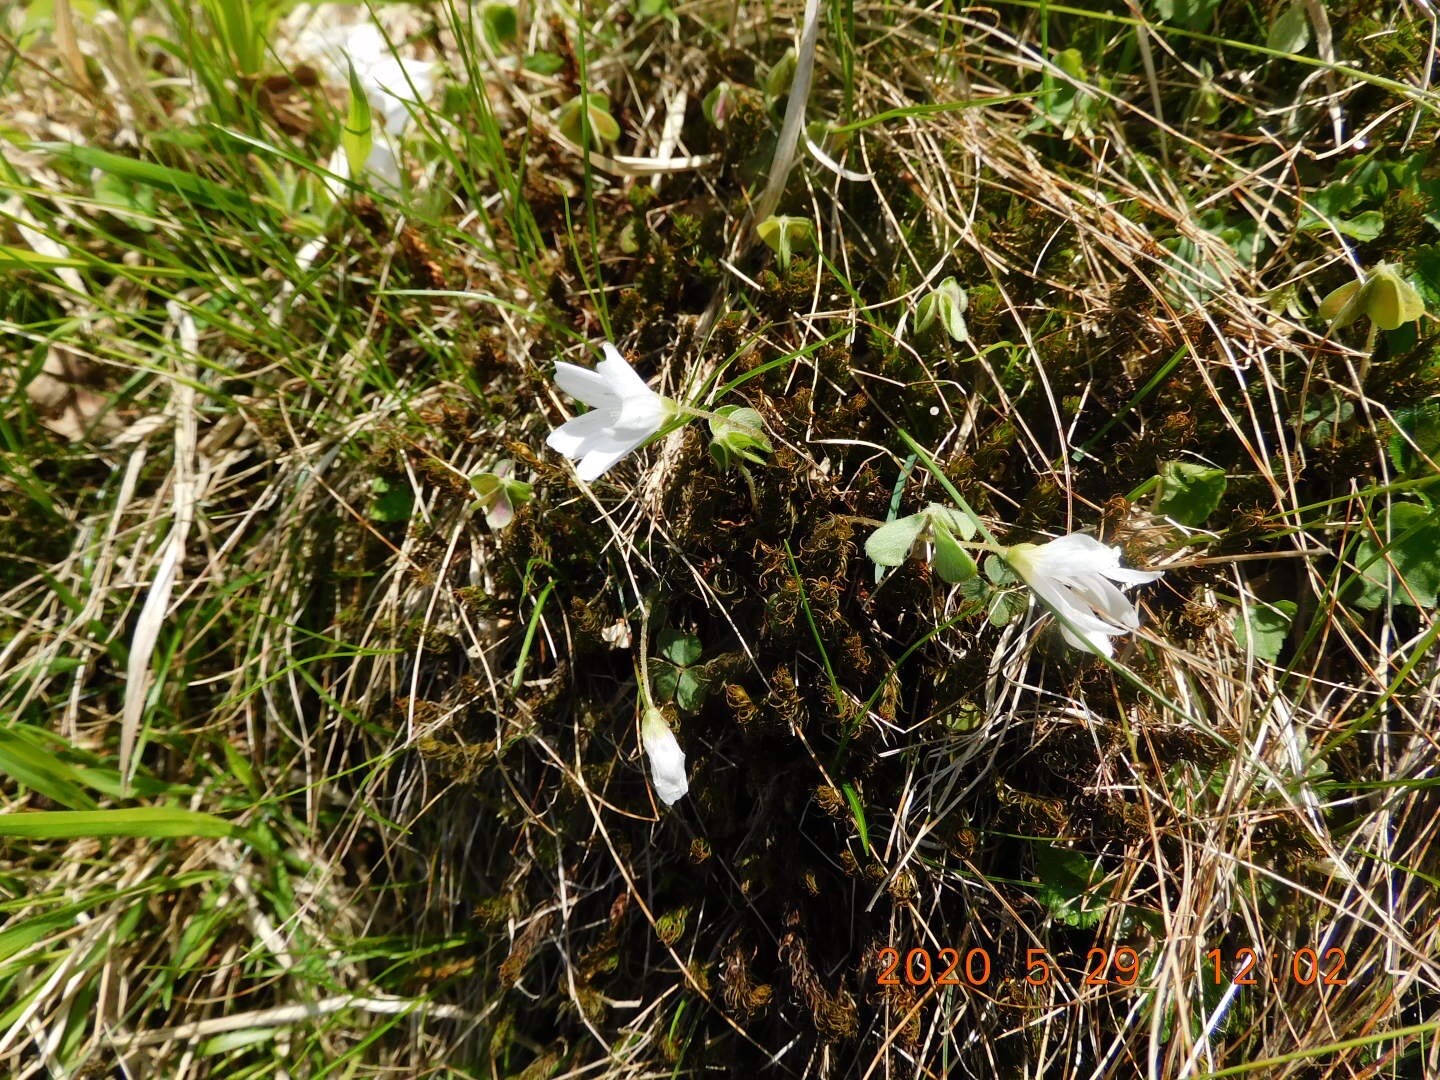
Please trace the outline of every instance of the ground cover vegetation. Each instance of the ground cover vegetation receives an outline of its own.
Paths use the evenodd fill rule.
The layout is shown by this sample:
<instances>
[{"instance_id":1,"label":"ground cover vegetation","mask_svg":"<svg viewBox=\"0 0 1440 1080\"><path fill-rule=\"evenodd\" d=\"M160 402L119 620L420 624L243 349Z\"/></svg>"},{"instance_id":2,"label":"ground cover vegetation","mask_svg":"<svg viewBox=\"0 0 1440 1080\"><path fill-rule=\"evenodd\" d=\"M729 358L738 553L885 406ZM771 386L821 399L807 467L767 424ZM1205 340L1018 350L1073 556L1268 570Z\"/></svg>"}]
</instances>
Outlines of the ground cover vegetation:
<instances>
[{"instance_id":1,"label":"ground cover vegetation","mask_svg":"<svg viewBox=\"0 0 1440 1080\"><path fill-rule=\"evenodd\" d=\"M1434 11L1418 0L903 3L325 4L50 0L4 8L0 84L0 1069L12 1076L652 1076L764 1070L799 1077L1419 1077L1440 1075L1440 864L1436 844L1440 205ZM668 405L597 365L606 341ZM1059 553L1093 568L1061 582Z\"/></svg>"}]
</instances>

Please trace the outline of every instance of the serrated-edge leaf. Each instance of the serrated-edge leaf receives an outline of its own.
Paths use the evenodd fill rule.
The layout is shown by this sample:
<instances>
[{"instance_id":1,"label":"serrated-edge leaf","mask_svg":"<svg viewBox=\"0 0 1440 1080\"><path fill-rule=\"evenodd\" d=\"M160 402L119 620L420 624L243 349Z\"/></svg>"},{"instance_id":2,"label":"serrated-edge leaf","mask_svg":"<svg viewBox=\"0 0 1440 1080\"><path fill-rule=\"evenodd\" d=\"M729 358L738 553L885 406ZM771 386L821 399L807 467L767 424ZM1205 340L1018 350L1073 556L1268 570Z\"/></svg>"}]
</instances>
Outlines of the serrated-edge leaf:
<instances>
[{"instance_id":1,"label":"serrated-edge leaf","mask_svg":"<svg viewBox=\"0 0 1440 1080\"><path fill-rule=\"evenodd\" d=\"M865 542L866 556L879 566L899 566L905 562L927 523L924 512L897 519L878 528Z\"/></svg>"},{"instance_id":2,"label":"serrated-edge leaf","mask_svg":"<svg viewBox=\"0 0 1440 1080\"><path fill-rule=\"evenodd\" d=\"M1037 843L1034 848L1040 886L1037 895L1055 918L1079 930L1095 926L1105 914L1106 905L1098 887L1105 881L1105 874L1100 866L1081 853L1046 843Z\"/></svg>"}]
</instances>

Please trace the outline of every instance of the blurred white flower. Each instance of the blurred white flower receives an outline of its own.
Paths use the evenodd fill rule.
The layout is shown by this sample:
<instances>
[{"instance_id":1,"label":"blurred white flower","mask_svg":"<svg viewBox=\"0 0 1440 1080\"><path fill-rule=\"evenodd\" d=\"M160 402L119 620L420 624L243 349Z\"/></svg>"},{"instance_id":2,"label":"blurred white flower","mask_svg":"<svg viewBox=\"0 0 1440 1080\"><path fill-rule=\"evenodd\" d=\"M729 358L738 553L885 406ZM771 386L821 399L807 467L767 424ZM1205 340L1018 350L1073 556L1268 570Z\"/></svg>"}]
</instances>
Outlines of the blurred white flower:
<instances>
[{"instance_id":1,"label":"blurred white flower","mask_svg":"<svg viewBox=\"0 0 1440 1080\"><path fill-rule=\"evenodd\" d=\"M398 154L389 136L384 131L374 132L374 137L365 161L363 170L366 177L377 191L397 193L401 186L401 170ZM327 169L334 177L325 177L326 186L336 200L342 198L347 190L346 182L350 177L349 159L342 146L336 149L327 165Z\"/></svg>"},{"instance_id":2,"label":"blurred white flower","mask_svg":"<svg viewBox=\"0 0 1440 1080\"><path fill-rule=\"evenodd\" d=\"M688 792L688 783L685 773L685 756L659 709L652 706L646 709L642 722L641 733L642 743L650 761L652 781L658 797L668 806L672 805Z\"/></svg>"},{"instance_id":3,"label":"blurred white flower","mask_svg":"<svg viewBox=\"0 0 1440 1080\"><path fill-rule=\"evenodd\" d=\"M1070 534L1041 545L1024 543L1008 548L1004 560L1036 595L1060 617L1061 633L1067 642L1078 649L1092 649L1107 657L1113 655L1110 638L1136 630L1139 625L1139 613L1114 582L1128 586L1153 581L1163 576L1161 571L1140 571L1120 567L1120 548L1110 547L1085 534Z\"/></svg>"},{"instance_id":4,"label":"blurred white flower","mask_svg":"<svg viewBox=\"0 0 1440 1080\"><path fill-rule=\"evenodd\" d=\"M401 58L394 52L378 26L372 22L366 21L319 32L306 44L321 57L334 81L341 85L347 85L351 66L373 109L383 121L386 132L395 137L402 134L412 114L431 94L436 84L435 62Z\"/></svg>"},{"instance_id":5,"label":"blurred white flower","mask_svg":"<svg viewBox=\"0 0 1440 1080\"><path fill-rule=\"evenodd\" d=\"M413 112L432 94L436 81L436 63L396 56L377 24L368 21L309 32L301 39L300 50L316 57L333 83L348 86L352 68L376 121L371 131L371 141L363 167L364 175L378 191L398 192L402 173L398 147ZM325 181L333 196L339 199L347 190L346 180L350 179L350 162L343 145L335 151L326 168L335 176Z\"/></svg>"},{"instance_id":6,"label":"blurred white flower","mask_svg":"<svg viewBox=\"0 0 1440 1080\"><path fill-rule=\"evenodd\" d=\"M555 380L562 390L593 408L590 412L575 417L550 433L546 444L568 458L578 460L577 473L582 480L593 481L657 431L677 412L676 402L651 390L612 344L604 343L605 357L593 371L562 361L556 364Z\"/></svg>"}]
</instances>

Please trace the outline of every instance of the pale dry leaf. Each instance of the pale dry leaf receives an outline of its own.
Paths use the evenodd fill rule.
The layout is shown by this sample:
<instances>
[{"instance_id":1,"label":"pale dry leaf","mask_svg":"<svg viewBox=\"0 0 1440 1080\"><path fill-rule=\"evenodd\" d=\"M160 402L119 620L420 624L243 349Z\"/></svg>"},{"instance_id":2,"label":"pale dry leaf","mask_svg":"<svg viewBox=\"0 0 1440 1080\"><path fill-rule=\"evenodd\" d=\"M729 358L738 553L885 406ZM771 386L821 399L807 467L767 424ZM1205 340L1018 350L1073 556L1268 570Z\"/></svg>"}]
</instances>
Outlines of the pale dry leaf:
<instances>
[{"instance_id":1,"label":"pale dry leaf","mask_svg":"<svg viewBox=\"0 0 1440 1080\"><path fill-rule=\"evenodd\" d=\"M54 343L49 346L42 370L26 384L26 394L43 425L68 441L78 442L92 437L104 442L123 428L121 420L110 412L110 401L106 396L85 385L90 378L90 367L76 351L64 345Z\"/></svg>"},{"instance_id":2,"label":"pale dry leaf","mask_svg":"<svg viewBox=\"0 0 1440 1080\"><path fill-rule=\"evenodd\" d=\"M132 637L127 664L127 676L120 737L119 761L123 780L127 785L135 767L134 754L151 680L150 664L184 557L186 541L195 516L197 421L195 375L198 335L193 318L173 301L168 307L178 330L179 352L173 384L174 452L173 512L170 530Z\"/></svg>"}]
</instances>

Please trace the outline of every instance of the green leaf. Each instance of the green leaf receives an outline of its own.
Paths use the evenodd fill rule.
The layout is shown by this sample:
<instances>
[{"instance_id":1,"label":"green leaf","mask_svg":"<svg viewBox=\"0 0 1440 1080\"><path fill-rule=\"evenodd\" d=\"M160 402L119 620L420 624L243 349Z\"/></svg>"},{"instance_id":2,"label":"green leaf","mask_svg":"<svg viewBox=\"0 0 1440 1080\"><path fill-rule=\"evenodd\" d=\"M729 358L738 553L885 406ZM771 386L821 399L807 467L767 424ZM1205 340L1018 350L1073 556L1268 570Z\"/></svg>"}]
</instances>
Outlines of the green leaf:
<instances>
[{"instance_id":1,"label":"green leaf","mask_svg":"<svg viewBox=\"0 0 1440 1080\"><path fill-rule=\"evenodd\" d=\"M24 247L8 245L0 245L0 270L48 269L58 267L82 268L90 265L89 261L79 258L57 255L46 255Z\"/></svg>"},{"instance_id":2,"label":"green leaf","mask_svg":"<svg viewBox=\"0 0 1440 1080\"><path fill-rule=\"evenodd\" d=\"M1349 400L1339 397L1335 391L1330 391L1305 405L1302 411L1302 425L1306 428L1305 443L1312 447L1318 447L1337 439L1340 428L1353 418L1354 406Z\"/></svg>"},{"instance_id":3,"label":"green leaf","mask_svg":"<svg viewBox=\"0 0 1440 1080\"><path fill-rule=\"evenodd\" d=\"M892 521L878 528L866 541L865 550L867 557L879 566L899 566L906 561L912 548L927 524L927 516L922 512Z\"/></svg>"},{"instance_id":4,"label":"green leaf","mask_svg":"<svg viewBox=\"0 0 1440 1080\"><path fill-rule=\"evenodd\" d=\"M763 220L756 226L757 234L767 246L776 253L781 269L787 268L793 251L813 249L814 243L814 225L808 218L783 215L773 215Z\"/></svg>"},{"instance_id":5,"label":"green leaf","mask_svg":"<svg viewBox=\"0 0 1440 1080\"><path fill-rule=\"evenodd\" d=\"M708 422L713 437L709 452L722 469L742 461L762 466L765 462L765 454L771 453L772 447L765 433L763 421L758 412L746 407L731 405L717 409Z\"/></svg>"},{"instance_id":6,"label":"green leaf","mask_svg":"<svg viewBox=\"0 0 1440 1080\"><path fill-rule=\"evenodd\" d=\"M608 97L599 93L584 93L570 100L561 108L557 121L562 134L576 144L585 146L587 124L590 135L602 142L612 143L618 140L621 134L619 126L611 114Z\"/></svg>"},{"instance_id":7,"label":"green leaf","mask_svg":"<svg viewBox=\"0 0 1440 1080\"><path fill-rule=\"evenodd\" d=\"M679 708L687 712L694 712L702 706L708 683L702 675L691 669L687 668L680 671L674 690L674 701Z\"/></svg>"},{"instance_id":8,"label":"green leaf","mask_svg":"<svg viewBox=\"0 0 1440 1080\"><path fill-rule=\"evenodd\" d=\"M1277 658L1282 648L1291 623L1298 608L1294 601L1278 601L1274 604L1257 603L1235 612L1232 621L1232 631L1237 644L1241 649L1252 650L1257 658L1272 662Z\"/></svg>"},{"instance_id":9,"label":"green leaf","mask_svg":"<svg viewBox=\"0 0 1440 1080\"><path fill-rule=\"evenodd\" d=\"M677 687L682 669L658 659L651 659L649 675L652 690L658 703L674 701Z\"/></svg>"},{"instance_id":10,"label":"green leaf","mask_svg":"<svg viewBox=\"0 0 1440 1080\"><path fill-rule=\"evenodd\" d=\"M1046 843L1035 843L1036 876L1040 882L1037 897L1055 919L1076 929L1087 929L1097 925L1105 913L1106 900L1098 888L1105 882L1105 875L1100 866L1079 852Z\"/></svg>"},{"instance_id":11,"label":"green leaf","mask_svg":"<svg viewBox=\"0 0 1440 1080\"><path fill-rule=\"evenodd\" d=\"M1333 290L1322 299L1318 309L1318 314L1329 323L1331 330L1342 329L1354 322L1363 311L1363 303L1361 295L1362 282L1358 281L1349 281Z\"/></svg>"},{"instance_id":12,"label":"green leaf","mask_svg":"<svg viewBox=\"0 0 1440 1080\"><path fill-rule=\"evenodd\" d=\"M518 21L515 7L506 3L489 3L482 10L482 18L483 32L493 48L499 49L514 42L518 35Z\"/></svg>"},{"instance_id":13,"label":"green leaf","mask_svg":"<svg viewBox=\"0 0 1440 1080\"><path fill-rule=\"evenodd\" d=\"M75 769L52 751L32 739L22 735L23 727L14 729L0 728L0 770L16 782L57 803L74 808L94 808L95 802L82 785L83 781Z\"/></svg>"},{"instance_id":14,"label":"green leaf","mask_svg":"<svg viewBox=\"0 0 1440 1080\"><path fill-rule=\"evenodd\" d=\"M954 277L950 275L922 299L916 309L915 328L918 334L925 332L937 319L944 330L955 342L962 343L970 338L963 315L968 306L968 296Z\"/></svg>"},{"instance_id":15,"label":"green leaf","mask_svg":"<svg viewBox=\"0 0 1440 1080\"><path fill-rule=\"evenodd\" d=\"M1341 234L1362 242L1368 242L1377 239L1384 230L1384 218L1382 212L1375 210L1365 210L1351 217L1334 219L1335 227Z\"/></svg>"},{"instance_id":16,"label":"green leaf","mask_svg":"<svg viewBox=\"0 0 1440 1080\"><path fill-rule=\"evenodd\" d=\"M979 523L972 515L960 509L936 503L929 503L922 512L936 527L944 528L966 541L972 540L979 530Z\"/></svg>"},{"instance_id":17,"label":"green leaf","mask_svg":"<svg viewBox=\"0 0 1440 1080\"><path fill-rule=\"evenodd\" d=\"M251 201L244 193L208 180L186 171L81 145L65 143L34 143L29 148L45 152L86 170L98 170L123 180L151 187L180 197L194 204L222 210L244 212L252 207Z\"/></svg>"},{"instance_id":18,"label":"green leaf","mask_svg":"<svg viewBox=\"0 0 1440 1080\"><path fill-rule=\"evenodd\" d=\"M205 813L172 807L136 807L110 810L44 811L0 814L0 836L34 839L65 839L120 836L155 838L186 837L233 837L241 835L242 830L227 820Z\"/></svg>"},{"instance_id":19,"label":"green leaf","mask_svg":"<svg viewBox=\"0 0 1440 1080\"><path fill-rule=\"evenodd\" d=\"M526 57L522 66L528 71L543 76L550 76L556 74L566 66L563 58L557 54L546 51L540 51Z\"/></svg>"},{"instance_id":20,"label":"green leaf","mask_svg":"<svg viewBox=\"0 0 1440 1080\"><path fill-rule=\"evenodd\" d=\"M1155 513L1171 518L1185 526L1197 526L1214 512L1225 492L1225 470L1189 461L1167 461L1161 468L1161 481L1155 493Z\"/></svg>"},{"instance_id":21,"label":"green leaf","mask_svg":"<svg viewBox=\"0 0 1440 1080\"><path fill-rule=\"evenodd\" d=\"M1007 591L997 591L992 596L987 606L987 619L994 627L1005 627L1025 613L1025 602L1016 593Z\"/></svg>"},{"instance_id":22,"label":"green leaf","mask_svg":"<svg viewBox=\"0 0 1440 1080\"><path fill-rule=\"evenodd\" d=\"M1294 1L1273 22L1267 40L1267 47L1274 50L1295 54L1301 53L1309 43L1310 35L1310 25L1302 4Z\"/></svg>"},{"instance_id":23,"label":"green leaf","mask_svg":"<svg viewBox=\"0 0 1440 1080\"><path fill-rule=\"evenodd\" d=\"M370 102L352 63L349 67L350 98L347 116L341 133L341 144L345 154L350 180L358 182L365 176L365 166L373 146L373 134Z\"/></svg>"},{"instance_id":24,"label":"green leaf","mask_svg":"<svg viewBox=\"0 0 1440 1080\"><path fill-rule=\"evenodd\" d=\"M768 99L775 100L787 93L797 69L798 59L796 48L792 47L768 70L761 85Z\"/></svg>"},{"instance_id":25,"label":"green leaf","mask_svg":"<svg viewBox=\"0 0 1440 1080\"><path fill-rule=\"evenodd\" d=\"M1162 466L1155 504L1155 512L1186 526L1200 526L1218 506L1227 486L1225 472L1221 469L1190 462L1170 461Z\"/></svg>"},{"instance_id":26,"label":"green leaf","mask_svg":"<svg viewBox=\"0 0 1440 1080\"><path fill-rule=\"evenodd\" d=\"M1388 550L1367 532L1356 545L1354 560L1361 577L1362 593L1354 600L1355 606L1368 610L1378 608L1393 591L1394 602L1408 606L1435 607L1440 586L1440 509L1431 509L1416 503L1392 504L1384 524L1377 519L1381 539L1389 535Z\"/></svg>"},{"instance_id":27,"label":"green leaf","mask_svg":"<svg viewBox=\"0 0 1440 1080\"><path fill-rule=\"evenodd\" d=\"M382 477L377 477L372 483L373 498L367 513L371 520L387 523L395 523L408 520L413 510L413 490L406 484L395 484Z\"/></svg>"},{"instance_id":28,"label":"green leaf","mask_svg":"<svg viewBox=\"0 0 1440 1080\"><path fill-rule=\"evenodd\" d=\"M935 570L944 581L953 584L964 582L977 576L978 568L972 556L955 539L947 529L938 525L932 530L935 549L933 563Z\"/></svg>"},{"instance_id":29,"label":"green leaf","mask_svg":"<svg viewBox=\"0 0 1440 1080\"><path fill-rule=\"evenodd\" d=\"M852 813L852 817L856 825L858 834L864 853L869 854L870 850L870 844L867 821L863 803L858 792L851 783L847 782L841 784L841 789Z\"/></svg>"},{"instance_id":30,"label":"green leaf","mask_svg":"<svg viewBox=\"0 0 1440 1080\"><path fill-rule=\"evenodd\" d=\"M1418 320L1425 312L1424 303L1414 286L1400 276L1395 267L1382 263L1373 270L1365 290L1365 311L1375 325L1383 330L1394 330L1404 324Z\"/></svg>"},{"instance_id":31,"label":"green leaf","mask_svg":"<svg viewBox=\"0 0 1440 1080\"><path fill-rule=\"evenodd\" d=\"M679 667L686 667L697 662L702 654L701 640L692 635L683 634L675 630L667 629L660 632L658 654Z\"/></svg>"},{"instance_id":32,"label":"green leaf","mask_svg":"<svg viewBox=\"0 0 1440 1080\"><path fill-rule=\"evenodd\" d=\"M986 556L983 563L983 568L986 576L995 586L1005 586L1018 583L1020 579L998 555L992 553Z\"/></svg>"},{"instance_id":33,"label":"green leaf","mask_svg":"<svg viewBox=\"0 0 1440 1080\"><path fill-rule=\"evenodd\" d=\"M1440 464L1440 398L1431 398L1418 404L1394 410L1392 414L1397 433L1390 438L1388 446L1390 458L1397 471L1406 474L1418 474L1427 469L1422 454Z\"/></svg>"},{"instance_id":34,"label":"green leaf","mask_svg":"<svg viewBox=\"0 0 1440 1080\"><path fill-rule=\"evenodd\" d=\"M738 96L732 86L727 82L721 81L704 98L702 104L702 112L709 122L718 130L723 130L727 122L734 113L738 103Z\"/></svg>"}]
</instances>

